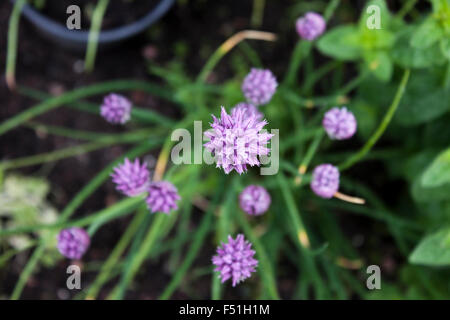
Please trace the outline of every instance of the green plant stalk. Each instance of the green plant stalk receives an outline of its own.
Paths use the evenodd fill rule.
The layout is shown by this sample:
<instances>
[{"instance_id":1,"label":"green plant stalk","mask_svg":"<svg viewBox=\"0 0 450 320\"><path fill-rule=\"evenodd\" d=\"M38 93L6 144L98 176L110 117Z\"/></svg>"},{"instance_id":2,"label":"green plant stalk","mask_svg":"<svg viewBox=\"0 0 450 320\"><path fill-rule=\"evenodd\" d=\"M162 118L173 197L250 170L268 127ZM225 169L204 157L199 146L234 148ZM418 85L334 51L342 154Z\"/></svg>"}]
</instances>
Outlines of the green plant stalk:
<instances>
[{"instance_id":1,"label":"green plant stalk","mask_svg":"<svg viewBox=\"0 0 450 320\"><path fill-rule=\"evenodd\" d=\"M299 167L298 166L298 171L299 175L296 178L296 185L300 185L301 182L303 177L306 172L309 165L312 159L316 153L318 149L324 135L324 131L323 129L319 131L318 131L315 136L308 149L305 156L302 161Z\"/></svg>"},{"instance_id":2,"label":"green plant stalk","mask_svg":"<svg viewBox=\"0 0 450 320\"><path fill-rule=\"evenodd\" d=\"M287 105L289 109L292 116L292 120L294 125L294 132L296 133L300 133L304 127L304 118L300 108L298 108L292 104L291 103L287 103ZM295 149L294 159L300 159L303 153L304 145L303 143L298 143ZM285 104L284 107L286 108Z\"/></svg>"},{"instance_id":3,"label":"green plant stalk","mask_svg":"<svg viewBox=\"0 0 450 320\"><path fill-rule=\"evenodd\" d=\"M280 152L283 153L290 149L291 148L296 147L297 143L302 142L304 142L316 136L317 133L323 130L323 129L319 127L319 128L310 129L306 128L304 128L298 133L294 135L285 138L283 145L280 146Z\"/></svg>"},{"instance_id":4,"label":"green plant stalk","mask_svg":"<svg viewBox=\"0 0 450 320\"><path fill-rule=\"evenodd\" d=\"M183 246L188 238L189 236L189 224L192 213L192 204L187 201L183 207L182 206L182 211L180 215L180 220L178 224L176 236L174 240L175 245L170 254L169 263L169 269L171 272L175 272L179 265L181 260L181 255L183 251Z\"/></svg>"},{"instance_id":5,"label":"green plant stalk","mask_svg":"<svg viewBox=\"0 0 450 320\"><path fill-rule=\"evenodd\" d=\"M120 271L120 278L119 282L113 290L109 294L106 299L111 299L112 295L117 295L118 299L123 297L125 294L126 286L124 281L132 260L138 251L139 247L142 242L151 223L154 219L154 215L147 215L144 221L138 229L129 248L128 253L126 257L123 261L122 267Z\"/></svg>"},{"instance_id":6,"label":"green plant stalk","mask_svg":"<svg viewBox=\"0 0 450 320\"><path fill-rule=\"evenodd\" d=\"M8 250L1 255L0 258L0 268L1 268L13 257L19 253L23 252L37 245L39 243L36 241L30 241L30 242L23 247L24 248L16 249L12 249Z\"/></svg>"},{"instance_id":7,"label":"green plant stalk","mask_svg":"<svg viewBox=\"0 0 450 320\"><path fill-rule=\"evenodd\" d=\"M120 282L108 296L107 299L121 299L125 296L126 290L131 284L135 275L137 272L140 266L136 265L136 260L139 259L139 255L146 255L140 263L141 264L147 259L158 256L157 255L162 252L153 244L157 241L155 240L164 238L170 231L173 226L178 214L177 212L173 212L168 216L160 218L159 215L154 220L147 235L147 240L150 235L153 243L145 248L141 244L147 241L144 238L146 229L148 229L148 223L143 224L138 231L133 241L122 272L122 276ZM165 219L161 224L157 222L158 219ZM153 215L148 215L148 217L152 217ZM143 251L147 250L147 252Z\"/></svg>"},{"instance_id":8,"label":"green plant stalk","mask_svg":"<svg viewBox=\"0 0 450 320\"><path fill-rule=\"evenodd\" d=\"M284 85L293 86L295 81L302 62L310 53L313 44L309 41L299 40L296 45L293 52L288 69L286 76L283 82Z\"/></svg>"},{"instance_id":9,"label":"green plant stalk","mask_svg":"<svg viewBox=\"0 0 450 320\"><path fill-rule=\"evenodd\" d=\"M5 75L7 84L10 90L14 90L16 86L15 74L16 66L17 55L18 41L18 34L19 24L21 12L24 6L27 2L27 0L16 0L9 20L8 35L7 59L6 64L6 73Z\"/></svg>"},{"instance_id":10,"label":"green plant stalk","mask_svg":"<svg viewBox=\"0 0 450 320\"><path fill-rule=\"evenodd\" d=\"M293 52L286 75L285 80L284 78L283 84L290 86L294 84L296 78L302 61L308 56L311 51L314 42L309 41L305 41L299 40L296 45ZM341 0L332 0L325 9L324 18L327 22L331 18L338 6Z\"/></svg>"},{"instance_id":11,"label":"green plant stalk","mask_svg":"<svg viewBox=\"0 0 450 320\"><path fill-rule=\"evenodd\" d=\"M37 116L54 109L63 105L72 103L76 100L99 94L106 93L113 91L134 90L140 90L152 92L155 90L152 85L141 81L125 80L116 80L79 88L56 97L51 98L36 105L12 117L0 124L0 135L1 135L31 119Z\"/></svg>"},{"instance_id":12,"label":"green plant stalk","mask_svg":"<svg viewBox=\"0 0 450 320\"><path fill-rule=\"evenodd\" d=\"M403 19L410 10L414 8L414 7L418 1L419 0L408 0L398 12L396 16L398 17L396 18Z\"/></svg>"},{"instance_id":13,"label":"green plant stalk","mask_svg":"<svg viewBox=\"0 0 450 320\"><path fill-rule=\"evenodd\" d=\"M89 225L87 232L91 237L95 234L98 229L110 221L131 213L140 205L145 204L144 197L146 196L142 195L143 196L132 197L126 198L113 205L106 208L102 210L97 213L81 219L75 222L75 226L82 225Z\"/></svg>"},{"instance_id":14,"label":"green plant stalk","mask_svg":"<svg viewBox=\"0 0 450 320\"><path fill-rule=\"evenodd\" d=\"M365 70L353 79L350 81L342 88L337 92L337 96L344 96L351 92L351 91L355 89L367 78L371 71Z\"/></svg>"},{"instance_id":15,"label":"green plant stalk","mask_svg":"<svg viewBox=\"0 0 450 320\"><path fill-rule=\"evenodd\" d=\"M87 299L94 299L96 298L104 283L110 278L110 274L113 270L124 251L131 241L136 232L139 227L143 222L148 213L146 209L137 213L133 219L115 247L105 262L102 266L100 271L93 283L87 291L86 295Z\"/></svg>"},{"instance_id":16,"label":"green plant stalk","mask_svg":"<svg viewBox=\"0 0 450 320\"><path fill-rule=\"evenodd\" d=\"M85 70L90 73L94 68L95 61L98 43L99 34L100 32L101 26L105 12L109 3L109 0L99 0L93 12L91 26L88 38L85 60Z\"/></svg>"},{"instance_id":17,"label":"green plant stalk","mask_svg":"<svg viewBox=\"0 0 450 320\"><path fill-rule=\"evenodd\" d=\"M258 238L253 231L245 215L241 210L237 210L235 215L236 215L238 221L247 237L254 247L256 252L257 258L259 260L258 271L262 280L267 293L270 299L278 300L280 297L277 290L275 276L271 263L268 257L264 247Z\"/></svg>"},{"instance_id":18,"label":"green plant stalk","mask_svg":"<svg viewBox=\"0 0 450 320\"><path fill-rule=\"evenodd\" d=\"M133 280L139 269L139 268L145 260L148 254L154 245L159 237L162 227L166 220L170 217L160 212L156 218L155 218L151 227L150 228L139 249L136 253L131 261L123 280L121 287L125 289L128 287ZM121 298L122 293L118 285L108 297L108 299L116 300Z\"/></svg>"},{"instance_id":19,"label":"green plant stalk","mask_svg":"<svg viewBox=\"0 0 450 320\"><path fill-rule=\"evenodd\" d=\"M251 24L252 28L260 28L262 24L263 20L265 3L265 0L253 0L253 8L251 18Z\"/></svg>"},{"instance_id":20,"label":"green plant stalk","mask_svg":"<svg viewBox=\"0 0 450 320\"><path fill-rule=\"evenodd\" d=\"M149 138L148 132L151 132L147 130L145 135L138 135L134 132L124 134L117 137L106 137L93 142L90 142L76 146L69 147L46 153L10 160L0 163L0 168L4 170L12 169L56 161L66 158L90 152L116 144L127 143L134 143ZM158 142L163 140L155 138Z\"/></svg>"},{"instance_id":21,"label":"green plant stalk","mask_svg":"<svg viewBox=\"0 0 450 320\"><path fill-rule=\"evenodd\" d=\"M169 268L172 273L177 269L180 262L181 256L183 249L183 245L185 241L189 234L189 225L190 219L192 212L192 205L191 201L186 201L183 205L179 223L178 222L177 233L175 239L175 243L180 245L175 246L172 251L169 260ZM188 185L193 186L198 186L199 180L200 170L195 170L190 176L188 180L184 180ZM188 188L189 194L183 195L182 198L184 199L188 199L192 198L193 194L198 188ZM166 178L172 178L169 172L166 173Z\"/></svg>"},{"instance_id":22,"label":"green plant stalk","mask_svg":"<svg viewBox=\"0 0 450 320\"><path fill-rule=\"evenodd\" d=\"M83 202L102 185L104 181L108 179L112 169L121 161L126 157L132 158L140 155L141 154L158 145L158 143L148 141L137 146L128 152L122 157L114 161L106 167L85 186L81 189L64 209L60 215L59 222L63 222L68 219ZM25 285L35 268L45 249L47 243L47 239L37 247L28 261L23 271L22 271L11 296L11 300L18 300ZM54 236L53 234L49 236Z\"/></svg>"},{"instance_id":23,"label":"green plant stalk","mask_svg":"<svg viewBox=\"0 0 450 320\"><path fill-rule=\"evenodd\" d=\"M45 134L50 134L78 140L98 141L102 141L119 140L123 142L131 142L138 141L140 136L149 138L154 136L148 136L151 134L160 134L166 134L168 130L164 129L148 129L148 128L136 130L128 133L123 133L119 134L113 133L96 132L92 131L77 130L64 127L48 125L37 122L31 121L22 125L33 129L37 132L41 132Z\"/></svg>"},{"instance_id":24,"label":"green plant stalk","mask_svg":"<svg viewBox=\"0 0 450 320\"><path fill-rule=\"evenodd\" d=\"M254 67L259 68L263 68L263 64L258 54L254 48L251 47L249 43L244 41L239 44L239 50L240 48L247 58L250 64Z\"/></svg>"},{"instance_id":25,"label":"green plant stalk","mask_svg":"<svg viewBox=\"0 0 450 320\"><path fill-rule=\"evenodd\" d=\"M318 292L324 292L324 286L316 268L315 263L311 254L310 245L310 238L304 225L292 194L287 183L286 179L282 173L278 173L277 179L287 207L292 228L289 228L293 231L292 238L297 248L299 249L300 253L303 257L303 261L305 265L306 271L311 277L316 286Z\"/></svg>"},{"instance_id":26,"label":"green plant stalk","mask_svg":"<svg viewBox=\"0 0 450 320\"><path fill-rule=\"evenodd\" d=\"M408 81L410 75L410 71L408 68L404 73L401 81L393 100L382 121L377 129L365 144L358 152L354 154L344 162L338 166L340 171L345 170L349 168L353 165L362 160L368 153L376 143L383 134L393 117L399 105L405 91Z\"/></svg>"},{"instance_id":27,"label":"green plant stalk","mask_svg":"<svg viewBox=\"0 0 450 320\"><path fill-rule=\"evenodd\" d=\"M325 9L324 12L324 18L327 23L331 18L335 12L340 3L340 0L332 0Z\"/></svg>"},{"instance_id":28,"label":"green plant stalk","mask_svg":"<svg viewBox=\"0 0 450 320\"><path fill-rule=\"evenodd\" d=\"M15 159L6 161L0 164L0 168L4 170L16 169L18 168L35 165L57 161L66 158L71 157L82 154L91 152L99 149L103 148L116 143L111 141L109 142L91 142L73 147L69 147L58 150L52 152L44 153L32 156L20 158Z\"/></svg>"},{"instance_id":29,"label":"green plant stalk","mask_svg":"<svg viewBox=\"0 0 450 320\"><path fill-rule=\"evenodd\" d=\"M116 134L110 134L101 132L97 132L80 130L72 129L64 127L58 126L49 125L37 122L31 121L30 122L24 123L23 126L33 129L37 132L41 132L45 134L49 134L78 140L86 140L95 141L106 138L111 137L111 138L121 136Z\"/></svg>"},{"instance_id":30,"label":"green plant stalk","mask_svg":"<svg viewBox=\"0 0 450 320\"><path fill-rule=\"evenodd\" d=\"M277 180L284 198L286 205L288 208L288 212L293 228L294 228L297 240L296 242L300 243L302 247L308 250L310 246L310 241L302 220L296 205L292 194L287 183L286 179L282 173L277 174Z\"/></svg>"},{"instance_id":31,"label":"green plant stalk","mask_svg":"<svg viewBox=\"0 0 450 320\"><path fill-rule=\"evenodd\" d=\"M40 244L34 251L32 255L28 260L26 265L24 269L21 273L14 289L11 296L11 300L18 300L25 285L33 271L37 265L37 264L44 252L46 247L44 244Z\"/></svg>"},{"instance_id":32,"label":"green plant stalk","mask_svg":"<svg viewBox=\"0 0 450 320\"><path fill-rule=\"evenodd\" d=\"M312 90L313 89L315 84L327 74L337 67L343 63L339 61L331 61L318 68L314 73L308 74L301 88L300 93L301 91L303 95L304 94Z\"/></svg>"},{"instance_id":33,"label":"green plant stalk","mask_svg":"<svg viewBox=\"0 0 450 320\"><path fill-rule=\"evenodd\" d=\"M269 41L275 41L275 35L265 32L256 31L250 30L245 30L236 34L230 38L220 45L207 61L197 77L196 84L201 84L205 82L211 72L220 60L233 48L242 41L247 39L251 39Z\"/></svg>"},{"instance_id":34,"label":"green plant stalk","mask_svg":"<svg viewBox=\"0 0 450 320\"><path fill-rule=\"evenodd\" d=\"M209 231L213 216L212 209L209 209L209 212L205 213L205 214L197 230L191 245L186 255L183 260L183 262L175 274L158 299L162 300L166 300L170 298L170 297L179 285L184 275L192 264L195 258L199 252L204 242L205 238Z\"/></svg>"},{"instance_id":35,"label":"green plant stalk","mask_svg":"<svg viewBox=\"0 0 450 320\"><path fill-rule=\"evenodd\" d=\"M131 112L131 120L143 123L161 124L162 126L171 127L175 122L171 119L164 116L156 112L133 105ZM147 86L146 91L156 96L173 103L178 104L181 103L176 100L170 91L161 86L144 82L140 82L145 86ZM53 97L53 96L44 92L23 86L18 86L18 93L36 100L42 101ZM68 103L68 107L78 110L91 113L98 115L99 113L99 105L85 101L77 101Z\"/></svg>"},{"instance_id":36,"label":"green plant stalk","mask_svg":"<svg viewBox=\"0 0 450 320\"><path fill-rule=\"evenodd\" d=\"M192 264L203 244L207 235L211 225L214 212L215 211L222 192L219 187L212 201L209 205L207 210L204 214L199 226L195 232L192 243L185 256L182 264L177 271L158 299L163 300L168 300L173 293L178 287L184 275ZM218 184L223 186L224 179L223 176Z\"/></svg>"},{"instance_id":37,"label":"green plant stalk","mask_svg":"<svg viewBox=\"0 0 450 320\"><path fill-rule=\"evenodd\" d=\"M234 190L236 190L237 183L238 181L236 177L232 180L231 190L227 195L223 206L219 212L219 216L217 221L216 234L216 240L218 243L222 242L226 242L229 233L231 222L231 213L235 210L235 206L236 196ZM220 279L217 274L213 273L212 290L212 300L220 300L221 298L222 288Z\"/></svg>"},{"instance_id":38,"label":"green plant stalk","mask_svg":"<svg viewBox=\"0 0 450 320\"><path fill-rule=\"evenodd\" d=\"M323 107L334 105L342 105L342 95L338 94L335 94L327 96L320 96L308 98L304 98L298 95L294 92L284 87L285 88L280 88L280 92L282 92L285 99L298 106L310 109L316 106L325 106Z\"/></svg>"},{"instance_id":39,"label":"green plant stalk","mask_svg":"<svg viewBox=\"0 0 450 320\"><path fill-rule=\"evenodd\" d=\"M23 233L34 232L45 229L49 230L62 229L70 227L83 227L94 223L89 232L92 235L97 228L109 221L129 213L143 201L143 197L135 197L131 198L126 198L109 207L85 217L72 221L63 221L50 224L40 224L0 230L0 236L4 237ZM93 229L95 225L95 230Z\"/></svg>"},{"instance_id":40,"label":"green plant stalk","mask_svg":"<svg viewBox=\"0 0 450 320\"><path fill-rule=\"evenodd\" d=\"M414 230L420 230L421 228L420 226L414 223L404 219L399 218L389 213L388 211L379 209L373 209L363 206L356 206L351 204L345 203L340 203L327 201L323 201L319 200L322 204L324 206L328 208L338 208L352 213L365 215L373 219L385 222L393 225L399 227L408 228Z\"/></svg>"}]
</instances>

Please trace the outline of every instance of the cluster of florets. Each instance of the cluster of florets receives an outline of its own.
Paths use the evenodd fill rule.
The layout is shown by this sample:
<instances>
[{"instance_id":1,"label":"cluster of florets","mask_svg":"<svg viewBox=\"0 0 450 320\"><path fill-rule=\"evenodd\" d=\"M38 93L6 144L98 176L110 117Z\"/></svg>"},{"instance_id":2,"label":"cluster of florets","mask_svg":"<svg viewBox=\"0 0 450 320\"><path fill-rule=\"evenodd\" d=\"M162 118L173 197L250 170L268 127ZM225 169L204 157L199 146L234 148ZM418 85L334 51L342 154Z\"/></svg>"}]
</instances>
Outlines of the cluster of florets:
<instances>
[{"instance_id":1,"label":"cluster of florets","mask_svg":"<svg viewBox=\"0 0 450 320\"><path fill-rule=\"evenodd\" d=\"M145 162L141 164L138 158L135 159L134 162L130 162L128 158L126 158L123 164L118 165L113 169L113 173L111 175L113 181L116 185L116 189L121 192L126 196L133 197L138 195L146 191L150 182L150 173Z\"/></svg>"},{"instance_id":2,"label":"cluster of florets","mask_svg":"<svg viewBox=\"0 0 450 320\"><path fill-rule=\"evenodd\" d=\"M255 272L258 264L258 260L254 259L255 251L251 249L252 244L248 241L246 241L243 235L239 234L234 240L229 234L227 243L222 243L222 245L217 248L217 254L212 259L213 264L216 265L215 271L220 272L219 278L220 277L222 283L230 279L232 280L232 284L233 288L237 284L250 277L251 273Z\"/></svg>"},{"instance_id":3,"label":"cluster of florets","mask_svg":"<svg viewBox=\"0 0 450 320\"><path fill-rule=\"evenodd\" d=\"M267 123L267 120L256 121L256 115L251 113L247 114L240 108L234 108L230 116L222 106L220 119L213 116L212 128L203 134L209 141L204 144L205 148L210 151L215 160L217 167L222 167L227 175L234 169L240 174L247 171L247 165L254 166L259 166L260 164L258 157L268 155L270 150L266 147L273 134L261 131Z\"/></svg>"}]
</instances>

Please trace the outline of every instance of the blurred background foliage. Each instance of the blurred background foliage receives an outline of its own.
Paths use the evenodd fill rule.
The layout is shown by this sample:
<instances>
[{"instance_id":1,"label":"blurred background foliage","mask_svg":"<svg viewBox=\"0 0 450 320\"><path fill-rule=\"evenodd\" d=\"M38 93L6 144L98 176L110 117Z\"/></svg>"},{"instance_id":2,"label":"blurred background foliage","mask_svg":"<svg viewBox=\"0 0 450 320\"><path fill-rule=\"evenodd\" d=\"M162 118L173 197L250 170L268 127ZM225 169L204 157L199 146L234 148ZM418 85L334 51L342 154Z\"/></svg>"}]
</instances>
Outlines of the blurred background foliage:
<instances>
[{"instance_id":1,"label":"blurred background foliage","mask_svg":"<svg viewBox=\"0 0 450 320\"><path fill-rule=\"evenodd\" d=\"M29 165L29 159L5 159L0 199L1 231L1 265L5 271L17 253L20 277L13 287L13 298L18 298L35 266L57 264L52 237L56 229L70 225L86 226L96 244L96 232L107 229L106 223L130 214L134 214L125 232L113 236L118 243L108 243L107 255L87 255L85 269L90 273L85 289L73 298L119 298L142 297L139 292L147 292L151 298L223 298L358 299L450 299L450 43L450 0L410 1L250 1L243 12L235 2L215 4L205 0L177 2L177 8L188 15L201 7L217 20L228 19L239 10L241 19L232 28L225 23L222 34L207 38L200 33L182 36L169 43L165 38L171 26L162 22L149 29L146 36L155 41L142 66L152 81L133 84L111 83L92 85L96 89L85 95L82 87L78 95L63 94L58 102L28 88L19 88L19 93L43 101L43 106L70 105L75 109L95 113L98 107L81 99L115 90L139 89L162 99L170 107L177 106L176 116L167 117L147 108L138 108L126 132L114 135L57 128L41 124L39 128L47 134L63 135L85 141L79 152L89 152L92 143L101 148L116 144L119 138L131 146L127 154L134 156L151 153L160 158L168 155L172 144L168 139L172 128L185 127L193 133L192 120L203 120L203 130L222 104L228 108L243 100L240 83L251 67L264 67L274 70L281 85L273 99L263 110L271 128L280 128L280 172L274 176L260 176L257 169L242 176L226 175L211 165L168 165L165 178L177 185L183 200L179 211L169 216L147 214L141 202L127 199L114 202L104 209L70 217L77 209L108 177L114 162L96 176L58 211L49 202L50 182L41 177L19 176L13 169ZM253 243L260 261L259 273L236 289L221 287L209 264L215 246L228 235L243 231ZM341 165L342 189L366 199L366 206L318 198L309 190L310 168L325 162ZM357 139L340 143L321 138L321 119L324 112L335 105L346 105L358 119ZM263 184L272 195L273 202L269 212L257 220L244 217L236 202L238 194L247 184ZM245 40L210 67L206 64L222 41L244 27L274 32L279 36L275 44ZM326 33L314 43L299 41L294 29L295 19L310 10L330 15ZM383 135L365 156L348 166L348 161L375 135L399 90L402 96L398 108ZM382 272L382 290L366 289L366 266L380 265ZM381 29L368 29L366 23L370 16L365 9L372 4L381 8ZM30 160L33 166L74 156L70 152L56 155L50 152L50 156ZM171 51L170 58L162 62L151 58L152 50ZM36 245L36 249L24 269L25 250ZM307 246L298 239L299 231L306 231L310 242ZM308 158L306 175L299 174L296 168ZM404 90L398 89L406 70L411 70ZM49 229L32 227L43 224L54 225ZM154 281L132 282L135 277ZM294 180L300 176L303 180L299 186ZM38 127L24 121L18 124ZM97 60L108 54L99 52ZM1 133L6 120L2 118Z\"/></svg>"}]
</instances>

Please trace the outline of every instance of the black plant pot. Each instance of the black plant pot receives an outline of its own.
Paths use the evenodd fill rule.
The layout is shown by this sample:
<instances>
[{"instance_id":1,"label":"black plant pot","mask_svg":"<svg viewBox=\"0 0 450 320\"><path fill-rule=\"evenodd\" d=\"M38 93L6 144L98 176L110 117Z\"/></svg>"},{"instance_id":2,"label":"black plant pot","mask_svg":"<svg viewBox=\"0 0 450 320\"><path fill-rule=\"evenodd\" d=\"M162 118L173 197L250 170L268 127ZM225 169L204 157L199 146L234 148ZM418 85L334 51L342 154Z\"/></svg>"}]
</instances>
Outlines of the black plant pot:
<instances>
[{"instance_id":1,"label":"black plant pot","mask_svg":"<svg viewBox=\"0 0 450 320\"><path fill-rule=\"evenodd\" d=\"M87 46L89 31L73 30L69 30L66 26L51 19L42 14L29 5L25 5L22 12L26 19L30 21L43 36L53 42L62 47L70 49L73 51L84 52ZM153 24L167 12L173 4L175 0L161 0L159 4L150 12L141 18L132 23L112 29L100 32L98 40L98 48L101 50L119 43L140 33ZM14 3L17 0L9 0Z\"/></svg>"}]
</instances>

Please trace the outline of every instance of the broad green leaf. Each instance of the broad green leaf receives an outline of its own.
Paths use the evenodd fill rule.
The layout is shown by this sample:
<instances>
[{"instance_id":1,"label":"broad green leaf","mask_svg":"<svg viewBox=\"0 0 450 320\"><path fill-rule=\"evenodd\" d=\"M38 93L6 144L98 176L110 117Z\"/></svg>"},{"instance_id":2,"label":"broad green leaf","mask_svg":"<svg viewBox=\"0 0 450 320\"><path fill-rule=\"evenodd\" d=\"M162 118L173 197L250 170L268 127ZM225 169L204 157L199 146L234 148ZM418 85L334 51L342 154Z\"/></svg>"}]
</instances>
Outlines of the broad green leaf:
<instances>
[{"instance_id":1,"label":"broad green leaf","mask_svg":"<svg viewBox=\"0 0 450 320\"><path fill-rule=\"evenodd\" d=\"M442 115L450 110L450 91L442 85L442 70L434 70L432 71L418 71L412 72L411 77L400 105L395 116L397 122L405 126L415 125L427 122Z\"/></svg>"},{"instance_id":2,"label":"broad green leaf","mask_svg":"<svg viewBox=\"0 0 450 320\"><path fill-rule=\"evenodd\" d=\"M417 48L427 48L434 44L442 38L444 34L444 30L439 23L435 18L431 16L425 20L414 32L411 38L411 46Z\"/></svg>"},{"instance_id":3,"label":"broad green leaf","mask_svg":"<svg viewBox=\"0 0 450 320\"><path fill-rule=\"evenodd\" d=\"M391 55L395 63L405 68L425 68L433 66L441 66L446 60L438 43L436 43L427 48L416 48L411 46L411 38L415 29L414 27L407 27L399 33L396 41L393 47Z\"/></svg>"},{"instance_id":4,"label":"broad green leaf","mask_svg":"<svg viewBox=\"0 0 450 320\"><path fill-rule=\"evenodd\" d=\"M450 37L444 37L440 42L440 46L442 54L449 60L450 60Z\"/></svg>"},{"instance_id":5,"label":"broad green leaf","mask_svg":"<svg viewBox=\"0 0 450 320\"><path fill-rule=\"evenodd\" d=\"M361 57L362 52L361 47L359 43L359 32L357 27L353 25L348 25L335 28L329 31L323 36L320 39L317 44L318 49L324 54L335 58L341 60L355 60Z\"/></svg>"},{"instance_id":6,"label":"broad green leaf","mask_svg":"<svg viewBox=\"0 0 450 320\"><path fill-rule=\"evenodd\" d=\"M430 266L445 266L450 265L450 227L446 227L436 232L427 236L421 240L421 241L409 257L409 261L414 264L418 264Z\"/></svg>"},{"instance_id":7,"label":"broad green leaf","mask_svg":"<svg viewBox=\"0 0 450 320\"><path fill-rule=\"evenodd\" d=\"M424 188L422 185L422 176L418 176L414 181L411 187L411 194L415 202L420 203L430 203L435 202L444 201L449 199L450 189L450 185L449 183L436 187L430 187Z\"/></svg>"},{"instance_id":8,"label":"broad green leaf","mask_svg":"<svg viewBox=\"0 0 450 320\"><path fill-rule=\"evenodd\" d=\"M379 30L371 30L367 29L360 32L359 37L359 44L365 51L369 51L383 49L389 49L394 44L395 40L394 34L390 31L381 29Z\"/></svg>"},{"instance_id":9,"label":"broad green leaf","mask_svg":"<svg viewBox=\"0 0 450 320\"><path fill-rule=\"evenodd\" d=\"M393 67L392 62L388 54L384 51L372 51L364 53L364 58L366 66L378 79L384 82L388 82L391 79Z\"/></svg>"},{"instance_id":10,"label":"broad green leaf","mask_svg":"<svg viewBox=\"0 0 450 320\"><path fill-rule=\"evenodd\" d=\"M422 177L422 186L426 188L429 187L437 187L450 182L450 147L437 156L431 164L425 171Z\"/></svg>"},{"instance_id":11,"label":"broad green leaf","mask_svg":"<svg viewBox=\"0 0 450 320\"><path fill-rule=\"evenodd\" d=\"M438 13L443 11L447 9L445 8L450 8L450 0L430 0L432 4L433 11L434 13Z\"/></svg>"}]
</instances>

